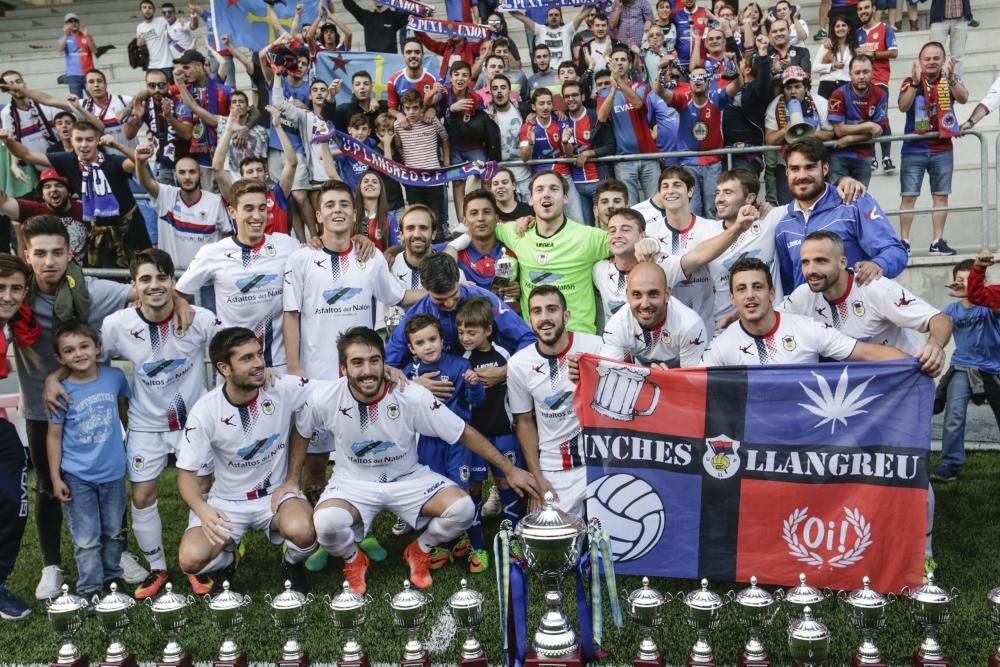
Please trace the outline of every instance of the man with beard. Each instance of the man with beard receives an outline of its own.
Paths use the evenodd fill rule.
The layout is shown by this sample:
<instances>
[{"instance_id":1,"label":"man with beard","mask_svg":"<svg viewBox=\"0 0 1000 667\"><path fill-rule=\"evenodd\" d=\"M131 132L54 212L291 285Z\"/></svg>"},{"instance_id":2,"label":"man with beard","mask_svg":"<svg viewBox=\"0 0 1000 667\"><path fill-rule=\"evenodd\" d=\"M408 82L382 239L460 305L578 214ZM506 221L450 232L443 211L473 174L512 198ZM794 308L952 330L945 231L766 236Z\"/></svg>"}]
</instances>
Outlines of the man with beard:
<instances>
[{"instance_id":1,"label":"man with beard","mask_svg":"<svg viewBox=\"0 0 1000 667\"><path fill-rule=\"evenodd\" d=\"M403 50L404 68L392 74L387 81L387 97L389 113L406 128L411 127L403 111L402 96L405 91L412 89L416 90L422 98L435 86L436 80L433 74L423 68L424 50L422 42L417 37L408 37L403 44ZM434 109L427 109L425 118L434 116Z\"/></svg>"},{"instance_id":2,"label":"man with beard","mask_svg":"<svg viewBox=\"0 0 1000 667\"><path fill-rule=\"evenodd\" d=\"M146 88L133 98L131 116L125 125L123 133L127 141L133 141L139 132L140 127L144 125L153 136L153 144L156 150L157 179L160 183L175 184L174 167L179 148L183 148L191 138L193 130L189 111L178 102L174 102L168 91L170 85L166 74L158 70L148 70L145 75Z\"/></svg>"},{"instance_id":3,"label":"man with beard","mask_svg":"<svg viewBox=\"0 0 1000 667\"><path fill-rule=\"evenodd\" d=\"M878 278L862 285L857 283L853 271L847 268L843 240L833 232L817 231L809 234L802 243L800 251L801 266L806 282L785 298L778 310L811 318L860 341L892 346L918 359L922 365L922 370L933 377L939 374L945 361L944 349L952 336L952 319L912 294L897 282L885 277ZM913 332L929 333L922 347Z\"/></svg>"},{"instance_id":4,"label":"man with beard","mask_svg":"<svg viewBox=\"0 0 1000 667\"><path fill-rule=\"evenodd\" d=\"M265 387L267 362L256 334L247 328L231 327L218 332L213 338L208 352L214 368L225 378L225 382L203 396L192 408L177 457L179 493L192 512L179 546L179 565L187 575L208 575L214 580L233 582L234 553L249 530L262 530L273 544L285 546L283 578L290 580L295 591L307 591L304 562L317 547L310 506L298 485L306 449L305 439L288 440L293 417L304 407L310 395L303 388L305 380L288 374ZM198 474L209 461L214 465L214 481L207 497L203 496ZM263 192L246 193L245 203L263 206ZM263 213L258 226L263 227Z\"/></svg>"},{"instance_id":5,"label":"man with beard","mask_svg":"<svg viewBox=\"0 0 1000 667\"><path fill-rule=\"evenodd\" d=\"M857 33L859 45L854 55L864 54L871 57L873 70L871 83L882 90L888 101L891 73L891 61L898 57L898 49L896 31L890 23L881 21L882 12L875 9L874 4L875 0L859 0L856 6L859 23ZM887 173L896 170L890 155L892 145L891 141L881 141L882 168ZM882 136L886 137L892 132L887 119ZM873 154L872 161L872 170L877 169L878 163Z\"/></svg>"},{"instance_id":6,"label":"man with beard","mask_svg":"<svg viewBox=\"0 0 1000 667\"><path fill-rule=\"evenodd\" d=\"M232 234L233 226L220 195L202 190L199 164L190 156L177 161L175 170L177 186L161 184L154 180L146 167L147 161L155 155L152 146L145 145L136 149L137 180L148 193L157 213L157 247L167 252L178 268L186 269L200 249Z\"/></svg>"},{"instance_id":7,"label":"man with beard","mask_svg":"<svg viewBox=\"0 0 1000 667\"><path fill-rule=\"evenodd\" d=\"M366 71L362 70L354 73L351 78L352 97L350 101L339 105L335 103L334 98L339 85L338 81L333 82L330 87L334 89L327 100L323 102L321 115L325 120L332 121L337 130L347 133L350 119L354 114L361 113L368 117L371 127L375 127L376 118L382 113L386 112L388 108L386 102L375 99L372 95L372 82L371 75ZM376 3L376 7L384 6Z\"/></svg>"},{"instance_id":8,"label":"man with beard","mask_svg":"<svg viewBox=\"0 0 1000 667\"><path fill-rule=\"evenodd\" d=\"M497 220L497 204L493 196L487 190L479 189L465 195L466 225L470 238L470 245L463 250L457 252L458 265L466 280L483 289L491 290L505 300L517 300L520 295L520 289L517 283L499 285L495 281L495 262L505 255L513 256L496 238L495 231Z\"/></svg>"},{"instance_id":9,"label":"man with beard","mask_svg":"<svg viewBox=\"0 0 1000 667\"><path fill-rule=\"evenodd\" d=\"M709 11L703 7L696 7L696 0L683 0L682 7L673 11L670 15L670 21L676 29L676 44L677 56L683 69L689 66L693 48L693 37L695 33L702 34L708 25Z\"/></svg>"},{"instance_id":10,"label":"man with beard","mask_svg":"<svg viewBox=\"0 0 1000 667\"><path fill-rule=\"evenodd\" d=\"M164 17L155 15L156 7L152 0L141 0L139 8L143 21L137 25L136 30L137 46L146 46L149 56L147 71L154 70L162 71L168 77L172 76L172 61L173 55L170 48L168 31L169 25Z\"/></svg>"},{"instance_id":11,"label":"man with beard","mask_svg":"<svg viewBox=\"0 0 1000 667\"><path fill-rule=\"evenodd\" d=\"M514 465L481 435L421 387L388 387L384 377L385 350L381 339L373 330L359 326L344 333L336 340L342 378L331 382L316 382L310 389L309 405L296 421L292 448L301 448L315 431L330 431L338 448L337 464L313 516L321 545L332 554L345 560L344 575L351 590L362 595L366 590L365 576L370 562L356 543L371 527L376 516L382 509L394 512L410 525L425 528L418 538L409 545L402 555L409 565L409 579L416 588L426 589L433 584L429 569L431 548L450 542L465 532L474 520L475 508L469 496L450 480L418 463L416 442L418 435L438 438L454 445L461 444L504 472L510 486L521 494L537 494L537 481Z\"/></svg>"},{"instance_id":12,"label":"man with beard","mask_svg":"<svg viewBox=\"0 0 1000 667\"><path fill-rule=\"evenodd\" d=\"M871 84L873 62L867 54L857 54L850 62L850 82L836 89L830 97L828 117L837 140L837 147L831 156L830 167L831 180L835 182L842 176L850 175L867 186L870 180L874 155L874 145L868 142L882 135L888 128L888 96L881 88Z\"/></svg>"},{"instance_id":13,"label":"man with beard","mask_svg":"<svg viewBox=\"0 0 1000 667\"><path fill-rule=\"evenodd\" d=\"M527 204L517 199L514 193L520 190L520 182L516 180L514 172L511 167L500 167L490 182L490 190L496 203L496 214L499 222L507 222L516 220L533 214L533 209ZM527 190L526 183L523 190Z\"/></svg>"},{"instance_id":14,"label":"man with beard","mask_svg":"<svg viewBox=\"0 0 1000 667\"><path fill-rule=\"evenodd\" d=\"M200 107L216 117L229 115L232 89L213 77L209 77L206 57L198 51L189 48L173 61L177 69L177 79L175 97L183 103L186 96L190 96ZM218 144L218 137L215 127L205 123L201 118L191 115L192 125L192 137L189 147L189 154L196 159L202 170L204 188L210 188L212 175L211 171L212 155Z\"/></svg>"},{"instance_id":15,"label":"man with beard","mask_svg":"<svg viewBox=\"0 0 1000 667\"><path fill-rule=\"evenodd\" d=\"M69 181L54 169L48 168L41 173L39 180L39 189L42 202L20 198L11 198L0 190L0 213L10 218L14 223L18 250L21 255L25 253L26 246L21 223L37 215L52 215L60 219L65 226L70 238L70 251L75 261L82 266L86 266L88 238L88 225L84 223L82 203L70 198Z\"/></svg>"},{"instance_id":16,"label":"man with beard","mask_svg":"<svg viewBox=\"0 0 1000 667\"><path fill-rule=\"evenodd\" d=\"M576 158L576 163L570 167L569 177L580 201L582 217L580 221L589 226L594 226L594 198L600 177L598 165L588 160L615 154L616 150L613 131L607 125L598 122L596 112L583 106L584 98L583 89L579 82L569 82L563 85L563 97L566 107L566 117L562 132L565 146L569 147L570 155Z\"/></svg>"},{"instance_id":17,"label":"man with beard","mask_svg":"<svg viewBox=\"0 0 1000 667\"><path fill-rule=\"evenodd\" d=\"M550 48L544 44L537 44L533 50L532 59L534 74L527 81L521 92L522 102L526 105L536 90L543 88L547 89L554 95L560 95L559 75L558 69L552 66L552 57Z\"/></svg>"},{"instance_id":18,"label":"man with beard","mask_svg":"<svg viewBox=\"0 0 1000 667\"><path fill-rule=\"evenodd\" d=\"M836 234L844 241L844 253L858 283L863 285L883 275L893 278L900 274L907 264L907 254L876 200L869 193L846 205L837 191L826 182L829 168L828 151L819 139L810 137L790 145L786 154L788 164L789 184L794 201L781 209L782 215L775 229L775 244L784 293L789 294L804 281L800 260L801 241L813 230L825 230Z\"/></svg>"},{"instance_id":19,"label":"man with beard","mask_svg":"<svg viewBox=\"0 0 1000 667\"><path fill-rule=\"evenodd\" d=\"M526 301L529 323L538 340L535 344L524 348L510 358L507 368L508 399L526 467L538 484L540 496L552 491L557 508L578 516L585 516L587 478L582 448L582 428L572 406L575 384L569 377L570 359L584 353L599 354L602 343L599 337L591 334L566 331L571 315L562 292L555 285L543 284L533 288ZM538 501L534 498L528 510L538 509Z\"/></svg>"},{"instance_id":20,"label":"man with beard","mask_svg":"<svg viewBox=\"0 0 1000 667\"><path fill-rule=\"evenodd\" d=\"M773 97L771 78L771 62L767 55L768 42L766 36L760 34L756 39L753 47L749 46L738 66L742 74L744 84L736 94L722 120L722 132L726 147L743 148L762 145L764 141L764 126L767 107ZM759 154L732 154L732 167L748 169L759 175L761 171L763 160Z\"/></svg>"},{"instance_id":21,"label":"man with beard","mask_svg":"<svg viewBox=\"0 0 1000 667\"><path fill-rule=\"evenodd\" d=\"M501 146L501 159L505 161L520 161L520 133L524 119L517 105L511 101L511 81L506 75L498 74L489 83L492 100L486 107L487 113L498 126ZM513 165L505 168L511 175L512 182L523 199L527 199L527 183L530 179L531 171L527 166ZM511 199L515 192L511 189Z\"/></svg>"},{"instance_id":22,"label":"man with beard","mask_svg":"<svg viewBox=\"0 0 1000 667\"><path fill-rule=\"evenodd\" d=\"M100 70L92 69L85 73L85 83L87 95L82 104L84 110L92 114L103 124L105 132L121 144L128 146L133 145L125 134L125 120L132 110L133 97L125 95L113 95L109 93L105 74Z\"/></svg>"},{"instance_id":23,"label":"man with beard","mask_svg":"<svg viewBox=\"0 0 1000 667\"><path fill-rule=\"evenodd\" d=\"M385 253L392 273L403 285L406 289L422 289L419 272L421 261L435 251L432 241L435 230L435 221L433 212L425 204L412 204L405 209L398 222L403 252L391 248Z\"/></svg>"}]
</instances>

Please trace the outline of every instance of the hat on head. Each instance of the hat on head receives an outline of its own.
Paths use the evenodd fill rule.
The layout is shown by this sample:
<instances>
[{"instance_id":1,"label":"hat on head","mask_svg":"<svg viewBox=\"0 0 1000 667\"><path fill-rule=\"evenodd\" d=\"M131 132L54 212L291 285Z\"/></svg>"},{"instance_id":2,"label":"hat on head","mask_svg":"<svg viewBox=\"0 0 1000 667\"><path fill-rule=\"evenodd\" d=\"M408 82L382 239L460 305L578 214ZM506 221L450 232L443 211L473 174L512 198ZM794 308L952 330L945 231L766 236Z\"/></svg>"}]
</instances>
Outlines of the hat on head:
<instances>
[{"instance_id":1,"label":"hat on head","mask_svg":"<svg viewBox=\"0 0 1000 667\"><path fill-rule=\"evenodd\" d=\"M59 173L56 169L50 167L43 170L39 179L39 189L47 181L58 181L68 188L69 186L69 182L67 178Z\"/></svg>"},{"instance_id":2,"label":"hat on head","mask_svg":"<svg viewBox=\"0 0 1000 667\"><path fill-rule=\"evenodd\" d=\"M75 13L70 12L65 15L64 19L64 23L72 21L80 21L79 16Z\"/></svg>"},{"instance_id":3,"label":"hat on head","mask_svg":"<svg viewBox=\"0 0 1000 667\"><path fill-rule=\"evenodd\" d=\"M783 71L782 78L782 83L783 85L791 81L806 81L809 79L809 75L802 67L796 66L790 66Z\"/></svg>"},{"instance_id":4,"label":"hat on head","mask_svg":"<svg viewBox=\"0 0 1000 667\"><path fill-rule=\"evenodd\" d=\"M195 62L206 65L207 61L204 55L198 51L193 49L188 49L181 54L178 58L174 59L173 64L189 64Z\"/></svg>"}]
</instances>

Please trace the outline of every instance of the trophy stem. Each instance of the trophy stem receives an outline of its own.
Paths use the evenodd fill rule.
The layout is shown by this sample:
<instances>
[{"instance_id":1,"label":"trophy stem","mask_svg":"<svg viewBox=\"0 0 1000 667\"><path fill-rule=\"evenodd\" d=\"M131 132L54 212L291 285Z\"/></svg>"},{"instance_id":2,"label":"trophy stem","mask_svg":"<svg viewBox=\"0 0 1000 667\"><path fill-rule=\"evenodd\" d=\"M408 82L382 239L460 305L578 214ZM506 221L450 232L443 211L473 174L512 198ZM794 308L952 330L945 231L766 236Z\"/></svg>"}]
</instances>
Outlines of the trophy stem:
<instances>
[{"instance_id":1,"label":"trophy stem","mask_svg":"<svg viewBox=\"0 0 1000 667\"><path fill-rule=\"evenodd\" d=\"M114 640L109 645L106 652L105 663L117 664L125 662L128 657L128 653L126 648L120 640Z\"/></svg>"},{"instance_id":2,"label":"trophy stem","mask_svg":"<svg viewBox=\"0 0 1000 667\"><path fill-rule=\"evenodd\" d=\"M762 661L766 659L767 655L763 644L756 636L751 635L745 645L743 655L747 661Z\"/></svg>"},{"instance_id":3,"label":"trophy stem","mask_svg":"<svg viewBox=\"0 0 1000 667\"><path fill-rule=\"evenodd\" d=\"M424 648L421 642L416 638L416 632L414 632L404 647L404 660L419 660L425 656Z\"/></svg>"},{"instance_id":4,"label":"trophy stem","mask_svg":"<svg viewBox=\"0 0 1000 667\"><path fill-rule=\"evenodd\" d=\"M220 648L218 659L219 662L229 662L237 660L240 656L241 652L235 640L225 638Z\"/></svg>"},{"instance_id":5,"label":"trophy stem","mask_svg":"<svg viewBox=\"0 0 1000 667\"><path fill-rule=\"evenodd\" d=\"M304 656L304 652L300 643L294 638L289 638L282 647L282 661L300 661Z\"/></svg>"},{"instance_id":6,"label":"trophy stem","mask_svg":"<svg viewBox=\"0 0 1000 667\"><path fill-rule=\"evenodd\" d=\"M60 647L57 659L55 664L62 665L74 665L81 657L78 647L69 640Z\"/></svg>"},{"instance_id":7,"label":"trophy stem","mask_svg":"<svg viewBox=\"0 0 1000 667\"><path fill-rule=\"evenodd\" d=\"M469 632L467 637L463 643L461 649L461 658L467 660L482 657L484 653L481 645L475 637Z\"/></svg>"},{"instance_id":8,"label":"trophy stem","mask_svg":"<svg viewBox=\"0 0 1000 667\"><path fill-rule=\"evenodd\" d=\"M364 653L361 645L354 636L349 636L342 649L342 661L360 661L363 657Z\"/></svg>"},{"instance_id":9,"label":"trophy stem","mask_svg":"<svg viewBox=\"0 0 1000 667\"><path fill-rule=\"evenodd\" d=\"M919 649L919 656L925 660L923 661L944 660L944 655L943 650L936 637L929 633L922 642Z\"/></svg>"},{"instance_id":10,"label":"trophy stem","mask_svg":"<svg viewBox=\"0 0 1000 667\"><path fill-rule=\"evenodd\" d=\"M691 651L689 664L699 664L714 665L715 662L713 649L707 640L707 633L699 634L698 638Z\"/></svg>"},{"instance_id":11,"label":"trophy stem","mask_svg":"<svg viewBox=\"0 0 1000 667\"><path fill-rule=\"evenodd\" d=\"M644 628L644 636L640 643L637 658L642 661L655 661L660 654L651 634L648 628Z\"/></svg>"}]
</instances>

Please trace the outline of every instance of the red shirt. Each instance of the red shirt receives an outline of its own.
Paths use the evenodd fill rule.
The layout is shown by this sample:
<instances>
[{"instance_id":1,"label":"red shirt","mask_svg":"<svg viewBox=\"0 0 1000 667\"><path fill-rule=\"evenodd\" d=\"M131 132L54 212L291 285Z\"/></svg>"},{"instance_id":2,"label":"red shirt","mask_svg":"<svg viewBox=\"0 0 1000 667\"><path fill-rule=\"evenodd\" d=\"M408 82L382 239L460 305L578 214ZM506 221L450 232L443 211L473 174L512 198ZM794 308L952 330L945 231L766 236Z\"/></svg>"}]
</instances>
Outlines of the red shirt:
<instances>
[{"instance_id":1,"label":"red shirt","mask_svg":"<svg viewBox=\"0 0 1000 667\"><path fill-rule=\"evenodd\" d=\"M974 304L1000 310L1000 285L985 286L985 270L973 265L968 277L967 282L968 299Z\"/></svg>"}]
</instances>

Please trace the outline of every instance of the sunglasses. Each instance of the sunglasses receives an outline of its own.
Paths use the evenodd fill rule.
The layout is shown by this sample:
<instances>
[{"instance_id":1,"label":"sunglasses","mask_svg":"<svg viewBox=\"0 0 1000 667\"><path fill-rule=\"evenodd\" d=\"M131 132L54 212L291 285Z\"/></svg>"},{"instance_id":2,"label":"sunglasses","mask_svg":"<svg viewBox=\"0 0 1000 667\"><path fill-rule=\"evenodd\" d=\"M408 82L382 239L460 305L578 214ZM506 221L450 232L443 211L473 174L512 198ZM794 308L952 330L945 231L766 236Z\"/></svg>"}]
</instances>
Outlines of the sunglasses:
<instances>
[{"instance_id":1,"label":"sunglasses","mask_svg":"<svg viewBox=\"0 0 1000 667\"><path fill-rule=\"evenodd\" d=\"M167 89L169 85L167 82L150 82L146 84L148 89L154 90L159 89Z\"/></svg>"},{"instance_id":2,"label":"sunglasses","mask_svg":"<svg viewBox=\"0 0 1000 667\"><path fill-rule=\"evenodd\" d=\"M162 11L161 9L161 14L166 15L171 15L175 13L175 10L169 9L163 9Z\"/></svg>"},{"instance_id":3,"label":"sunglasses","mask_svg":"<svg viewBox=\"0 0 1000 667\"><path fill-rule=\"evenodd\" d=\"M707 75L693 75L689 77L690 82L697 84L704 83L711 78Z\"/></svg>"}]
</instances>

